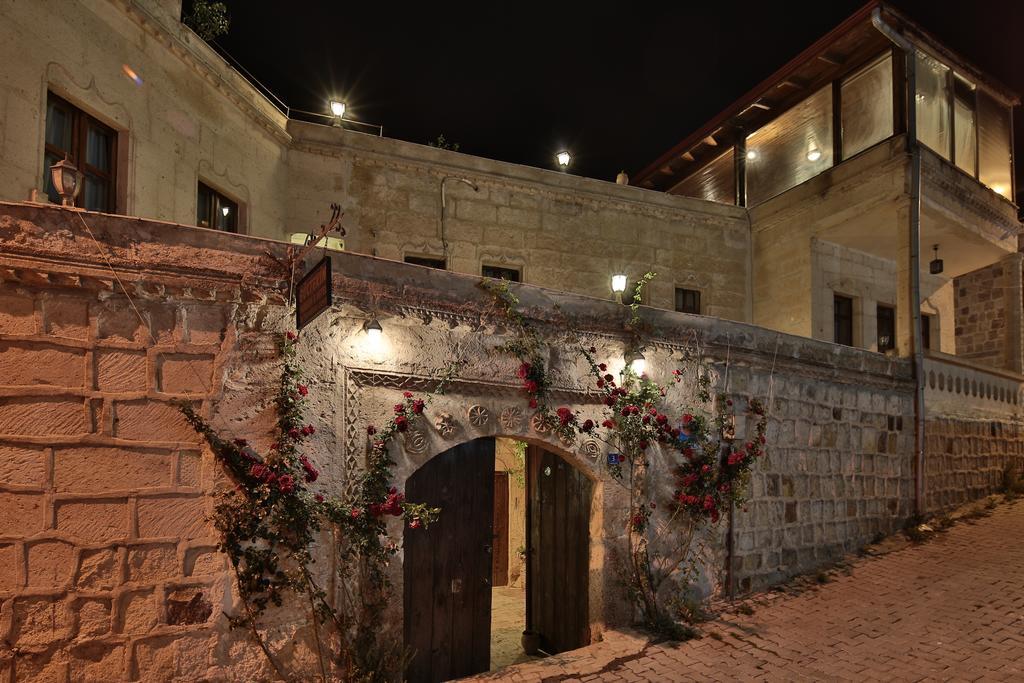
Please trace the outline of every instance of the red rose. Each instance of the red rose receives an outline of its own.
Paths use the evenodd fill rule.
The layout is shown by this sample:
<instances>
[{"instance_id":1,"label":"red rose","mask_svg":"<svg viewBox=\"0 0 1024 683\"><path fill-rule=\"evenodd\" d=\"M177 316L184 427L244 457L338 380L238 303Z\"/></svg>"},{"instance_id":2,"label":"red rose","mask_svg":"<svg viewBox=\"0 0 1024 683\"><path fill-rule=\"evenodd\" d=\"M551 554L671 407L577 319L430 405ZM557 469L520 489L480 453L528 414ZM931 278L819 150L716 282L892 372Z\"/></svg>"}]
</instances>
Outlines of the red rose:
<instances>
[{"instance_id":1,"label":"red rose","mask_svg":"<svg viewBox=\"0 0 1024 683\"><path fill-rule=\"evenodd\" d=\"M300 433L299 429L295 428L290 428L287 435L293 439L298 439L300 435Z\"/></svg>"},{"instance_id":2,"label":"red rose","mask_svg":"<svg viewBox=\"0 0 1024 683\"><path fill-rule=\"evenodd\" d=\"M532 380L526 380L523 386L527 393L533 394L538 391L538 383Z\"/></svg>"},{"instance_id":3,"label":"red rose","mask_svg":"<svg viewBox=\"0 0 1024 683\"><path fill-rule=\"evenodd\" d=\"M535 398L531 398L528 404L531 409L536 409L538 406L538 402Z\"/></svg>"},{"instance_id":4,"label":"red rose","mask_svg":"<svg viewBox=\"0 0 1024 683\"><path fill-rule=\"evenodd\" d=\"M397 404L395 404L393 408L395 413L397 414L401 414L405 412L405 405L401 403Z\"/></svg>"},{"instance_id":5,"label":"red rose","mask_svg":"<svg viewBox=\"0 0 1024 683\"><path fill-rule=\"evenodd\" d=\"M603 372L607 370L607 366L605 363L601 363L598 365L598 369Z\"/></svg>"},{"instance_id":6,"label":"red rose","mask_svg":"<svg viewBox=\"0 0 1024 683\"><path fill-rule=\"evenodd\" d=\"M649 445L648 441L644 440L641 440L638 444L638 445L641 450L645 450L647 449Z\"/></svg>"},{"instance_id":7,"label":"red rose","mask_svg":"<svg viewBox=\"0 0 1024 683\"><path fill-rule=\"evenodd\" d=\"M297 334L289 330L286 334L287 339L291 341L293 341L297 339Z\"/></svg>"},{"instance_id":8,"label":"red rose","mask_svg":"<svg viewBox=\"0 0 1024 683\"><path fill-rule=\"evenodd\" d=\"M592 346L590 347L589 348L589 353L593 354L597 352L596 347Z\"/></svg>"},{"instance_id":9,"label":"red rose","mask_svg":"<svg viewBox=\"0 0 1024 683\"><path fill-rule=\"evenodd\" d=\"M377 432L376 428L372 425L371 425L367 427L367 434L371 436L375 435Z\"/></svg>"},{"instance_id":10,"label":"red rose","mask_svg":"<svg viewBox=\"0 0 1024 683\"><path fill-rule=\"evenodd\" d=\"M403 393L404 398L408 399L413 397L413 396L412 392L406 391Z\"/></svg>"},{"instance_id":11,"label":"red rose","mask_svg":"<svg viewBox=\"0 0 1024 683\"><path fill-rule=\"evenodd\" d=\"M611 429L615 427L615 423L613 420L607 419L602 422L602 426L606 428Z\"/></svg>"},{"instance_id":12,"label":"red rose","mask_svg":"<svg viewBox=\"0 0 1024 683\"><path fill-rule=\"evenodd\" d=\"M693 420L693 416L690 414L684 414L681 419L684 425L688 424Z\"/></svg>"},{"instance_id":13,"label":"red rose","mask_svg":"<svg viewBox=\"0 0 1024 683\"><path fill-rule=\"evenodd\" d=\"M406 417L400 415L395 418L395 426L398 431L403 432L407 430L408 426L408 421Z\"/></svg>"},{"instance_id":14,"label":"red rose","mask_svg":"<svg viewBox=\"0 0 1024 683\"><path fill-rule=\"evenodd\" d=\"M420 414L423 412L425 405L425 401L421 399L417 399L413 404L412 409L415 414Z\"/></svg>"},{"instance_id":15,"label":"red rose","mask_svg":"<svg viewBox=\"0 0 1024 683\"><path fill-rule=\"evenodd\" d=\"M302 432L305 435L311 435L315 433L315 428L311 425L305 425L307 426L303 427Z\"/></svg>"},{"instance_id":16,"label":"red rose","mask_svg":"<svg viewBox=\"0 0 1024 683\"><path fill-rule=\"evenodd\" d=\"M412 529L417 529L421 528L422 524L420 518L413 518L409 523L409 527Z\"/></svg>"},{"instance_id":17,"label":"red rose","mask_svg":"<svg viewBox=\"0 0 1024 683\"><path fill-rule=\"evenodd\" d=\"M607 373L604 377L605 381L610 382L612 382L614 379L613 375Z\"/></svg>"},{"instance_id":18,"label":"red rose","mask_svg":"<svg viewBox=\"0 0 1024 683\"><path fill-rule=\"evenodd\" d=\"M262 480L266 476L269 471L269 469L266 465L262 464L254 464L250 469L250 475L255 478Z\"/></svg>"},{"instance_id":19,"label":"red rose","mask_svg":"<svg viewBox=\"0 0 1024 683\"><path fill-rule=\"evenodd\" d=\"M523 362L518 369L517 374L520 379L526 379L529 373L531 367L527 362Z\"/></svg>"},{"instance_id":20,"label":"red rose","mask_svg":"<svg viewBox=\"0 0 1024 683\"><path fill-rule=\"evenodd\" d=\"M297 385L297 390L300 395L304 397L307 396L308 392L308 387L305 385L300 385Z\"/></svg>"},{"instance_id":21,"label":"red rose","mask_svg":"<svg viewBox=\"0 0 1024 683\"><path fill-rule=\"evenodd\" d=\"M362 510L358 507L353 507L350 511L350 517L354 519L358 518L362 515Z\"/></svg>"},{"instance_id":22,"label":"red rose","mask_svg":"<svg viewBox=\"0 0 1024 683\"><path fill-rule=\"evenodd\" d=\"M581 431L588 433L594 429L595 423L590 419L586 419L581 426Z\"/></svg>"},{"instance_id":23,"label":"red rose","mask_svg":"<svg viewBox=\"0 0 1024 683\"><path fill-rule=\"evenodd\" d=\"M277 480L278 487L281 492L286 494L291 493L294 489L294 479L291 475L283 474Z\"/></svg>"},{"instance_id":24,"label":"red rose","mask_svg":"<svg viewBox=\"0 0 1024 683\"><path fill-rule=\"evenodd\" d=\"M318 493L314 497L317 502L322 503L324 502L324 496Z\"/></svg>"},{"instance_id":25,"label":"red rose","mask_svg":"<svg viewBox=\"0 0 1024 683\"><path fill-rule=\"evenodd\" d=\"M606 382L602 379L598 379L596 384L598 388L603 388Z\"/></svg>"}]
</instances>

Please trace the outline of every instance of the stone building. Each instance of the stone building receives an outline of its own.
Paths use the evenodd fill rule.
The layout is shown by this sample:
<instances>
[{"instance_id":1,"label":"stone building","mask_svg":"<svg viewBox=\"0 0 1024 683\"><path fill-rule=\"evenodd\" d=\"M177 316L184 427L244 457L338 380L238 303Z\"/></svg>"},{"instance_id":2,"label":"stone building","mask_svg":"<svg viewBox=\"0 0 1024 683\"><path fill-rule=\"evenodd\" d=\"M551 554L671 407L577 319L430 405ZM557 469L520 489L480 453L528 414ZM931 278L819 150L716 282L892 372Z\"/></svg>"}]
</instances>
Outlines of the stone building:
<instances>
[{"instance_id":1,"label":"stone building","mask_svg":"<svg viewBox=\"0 0 1024 683\"><path fill-rule=\"evenodd\" d=\"M466 361L447 392L431 401L427 420L393 447L396 486L441 497L449 520L476 519L489 532L505 513L504 566L487 561L485 581L545 585L576 618L567 640L579 645L633 619L611 560L622 543L625 495L604 468L608 450L597 441L563 442L535 420L515 379L516 361L496 350L511 335L478 285L484 273L508 274L524 313L542 332L558 402L595 417L602 410L584 366L563 344L566 321L618 371L625 365L628 309L612 301L610 275L658 272L642 311L648 373L661 379L697 339L720 392L769 402L769 452L753 474L749 507L711 532L698 589L755 590L826 563L899 526L915 512L939 512L999 488L1005 468L1021 466L1021 267L1017 246L1009 131L998 124L1014 98L891 10L871 4L625 186L513 165L292 119L180 22L176 0L0 3L0 510L0 680L262 680L274 675L246 632L231 629L225 617L240 610L233 577L208 519L226 476L174 406L185 398L216 426L266 448L278 365L272 340L293 325L289 245L326 220L331 201L344 207L345 249L331 251L333 306L302 330L298 354L310 378L311 458L322 471L316 491L345 492L366 462L366 425L381 421L405 390L429 392L454 356ZM517 487L516 475L560 482L577 503L570 534L581 554L570 563L515 566L519 548L538 541L523 516L538 497ZM419 546L391 568L399 600L380 621L407 641L424 633L413 620L424 597L408 579L432 571L443 596L469 581ZM290 606L267 615L266 632L284 665L308 676L317 669L307 614ZM446 493L445 469L467 449L481 457L465 461L484 491L508 491L498 507L473 515ZM87 173L79 210L49 204L48 166L67 153ZM916 137L909 135L904 58L915 65ZM490 591L470 607L442 601L441 613L487 619ZM429 658L414 679L458 674ZM485 639L468 648L488 659L507 644ZM658 460L656 486L671 494L670 464ZM384 328L381 345L369 345L364 326L372 318ZM942 272L919 272L938 243ZM329 560L334 541L324 538L317 556Z\"/></svg>"}]
</instances>

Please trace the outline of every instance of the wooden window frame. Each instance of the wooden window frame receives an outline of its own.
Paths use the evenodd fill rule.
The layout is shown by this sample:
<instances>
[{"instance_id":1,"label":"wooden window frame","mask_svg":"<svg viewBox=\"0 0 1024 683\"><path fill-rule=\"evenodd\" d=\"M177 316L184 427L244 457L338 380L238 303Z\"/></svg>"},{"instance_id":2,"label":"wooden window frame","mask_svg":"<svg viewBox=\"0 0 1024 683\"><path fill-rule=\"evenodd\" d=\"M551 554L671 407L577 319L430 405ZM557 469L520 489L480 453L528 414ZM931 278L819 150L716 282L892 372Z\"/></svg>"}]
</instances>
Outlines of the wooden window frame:
<instances>
[{"instance_id":1,"label":"wooden window frame","mask_svg":"<svg viewBox=\"0 0 1024 683\"><path fill-rule=\"evenodd\" d=\"M855 298L838 293L833 293L833 342L837 344L848 346L855 346L857 337L855 329L856 313ZM849 302L849 325L850 335L849 342L838 340L839 323L840 321L838 303L840 299L844 300Z\"/></svg>"},{"instance_id":2,"label":"wooden window frame","mask_svg":"<svg viewBox=\"0 0 1024 683\"><path fill-rule=\"evenodd\" d=\"M896 348L896 310L894 306L888 304L878 303L876 305L876 335L877 351L883 353ZM882 316L880 314L883 310L888 311L891 316L892 327L889 342L887 346L883 347L881 343L881 327L877 322L881 320Z\"/></svg>"},{"instance_id":3,"label":"wooden window frame","mask_svg":"<svg viewBox=\"0 0 1024 683\"><path fill-rule=\"evenodd\" d=\"M701 290L682 287L675 287L675 311L689 314L702 315L702 294ZM681 294L685 300L687 294L695 295L696 301L696 310L687 310L685 305L680 306L680 298Z\"/></svg>"},{"instance_id":4,"label":"wooden window frame","mask_svg":"<svg viewBox=\"0 0 1024 683\"><path fill-rule=\"evenodd\" d=\"M240 234L242 203L221 192L211 185L200 178L197 182L197 193L196 222L197 226L233 234ZM210 221L211 225L204 226L200 225L199 214L201 192L204 188L209 194L208 204ZM231 229L222 229L216 226L216 215L226 205L233 208Z\"/></svg>"},{"instance_id":5,"label":"wooden window frame","mask_svg":"<svg viewBox=\"0 0 1024 683\"><path fill-rule=\"evenodd\" d=\"M82 174L82 186L75 200L75 206L82 206L85 198L84 187L84 174L96 176L107 183L107 213L117 213L118 144L118 131L51 91L47 91L47 114L52 101L65 111L71 121L71 149L65 151L48 142L44 131L44 156L48 153L60 159L68 158ZM110 170L106 171L87 163L87 150L88 132L90 127L95 128L107 135L111 141L108 154L110 161ZM45 167L44 174L50 174L50 169ZM44 186L48 186L49 180L45 179ZM47 122L44 115L44 130Z\"/></svg>"},{"instance_id":6,"label":"wooden window frame","mask_svg":"<svg viewBox=\"0 0 1024 683\"><path fill-rule=\"evenodd\" d=\"M522 269L517 267L504 266L489 264L481 264L481 276L499 280L503 279L510 282L514 282L518 283L522 281ZM506 271L510 273L515 273L515 279L506 278L502 275L490 274L486 273L487 269L494 269L497 271Z\"/></svg>"}]
</instances>

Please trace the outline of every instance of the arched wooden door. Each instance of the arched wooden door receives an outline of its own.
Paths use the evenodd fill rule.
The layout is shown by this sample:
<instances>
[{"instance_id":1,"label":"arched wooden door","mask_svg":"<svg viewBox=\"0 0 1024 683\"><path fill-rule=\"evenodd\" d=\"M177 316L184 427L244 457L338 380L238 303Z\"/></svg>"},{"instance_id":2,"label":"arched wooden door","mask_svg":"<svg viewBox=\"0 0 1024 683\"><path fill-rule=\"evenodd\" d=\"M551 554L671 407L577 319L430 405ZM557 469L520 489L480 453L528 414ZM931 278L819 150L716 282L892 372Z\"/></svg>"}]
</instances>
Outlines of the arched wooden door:
<instances>
[{"instance_id":1,"label":"arched wooden door","mask_svg":"<svg viewBox=\"0 0 1024 683\"><path fill-rule=\"evenodd\" d=\"M590 552L589 523L593 484L582 472L559 456L532 445L528 452L528 517L527 628L540 636L540 647L546 653L555 654L590 644L589 609L589 568Z\"/></svg>"},{"instance_id":2,"label":"arched wooden door","mask_svg":"<svg viewBox=\"0 0 1024 683\"><path fill-rule=\"evenodd\" d=\"M490 646L492 558L491 554L495 456L494 438L482 438L455 447L432 458L410 477L406 486L407 499L442 508L439 519L426 529L414 530L406 529L404 537L404 642L413 656L405 678L414 683L444 681L489 670Z\"/></svg>"}]
</instances>

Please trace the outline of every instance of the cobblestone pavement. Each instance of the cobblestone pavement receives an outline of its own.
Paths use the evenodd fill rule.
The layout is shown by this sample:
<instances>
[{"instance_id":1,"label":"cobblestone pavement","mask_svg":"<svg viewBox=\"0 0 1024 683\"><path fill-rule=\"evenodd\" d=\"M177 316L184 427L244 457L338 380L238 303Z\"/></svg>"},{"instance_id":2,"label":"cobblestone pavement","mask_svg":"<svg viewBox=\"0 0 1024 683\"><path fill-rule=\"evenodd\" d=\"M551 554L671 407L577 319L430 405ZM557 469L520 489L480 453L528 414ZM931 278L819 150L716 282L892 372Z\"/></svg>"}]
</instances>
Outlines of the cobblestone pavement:
<instances>
[{"instance_id":1,"label":"cobblestone pavement","mask_svg":"<svg viewBox=\"0 0 1024 683\"><path fill-rule=\"evenodd\" d=\"M989 517L961 522L924 543L879 556L854 560L850 572L833 572L831 581L798 594L768 593L742 603L754 609L752 615L733 608L706 625L704 637L684 643L651 644L638 634L607 632L604 641L571 653L509 668L480 677L514 681L605 681L764 680L813 681L1024 680L1024 503L1000 505Z\"/></svg>"}]
</instances>

